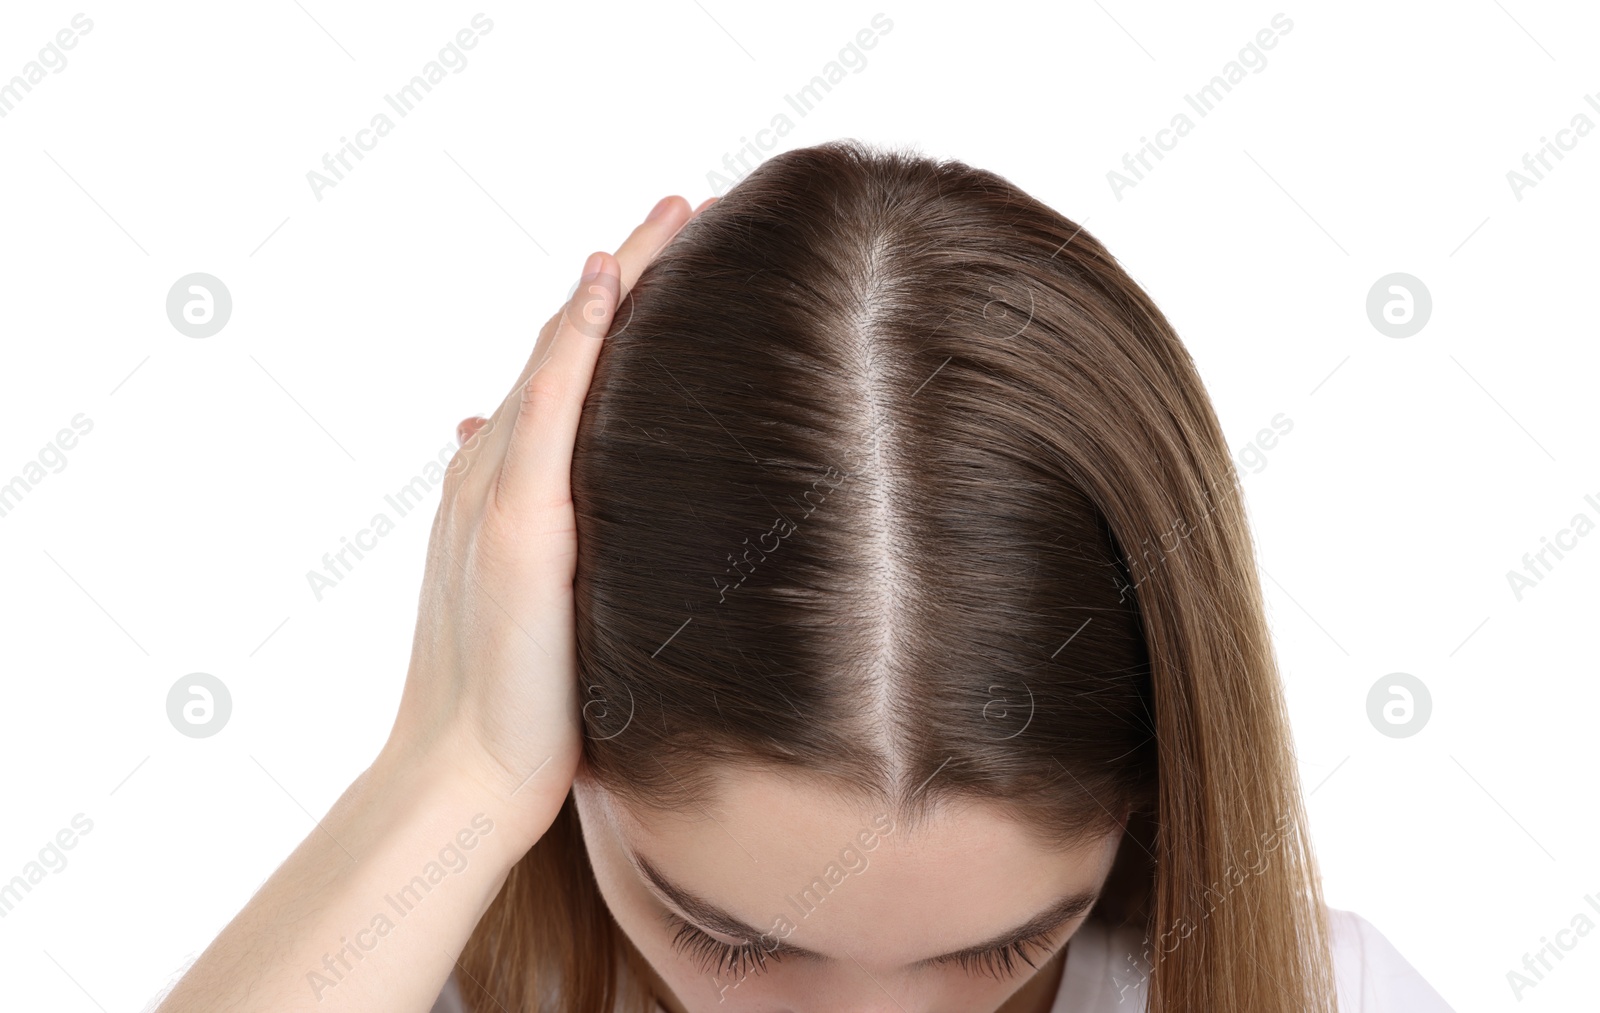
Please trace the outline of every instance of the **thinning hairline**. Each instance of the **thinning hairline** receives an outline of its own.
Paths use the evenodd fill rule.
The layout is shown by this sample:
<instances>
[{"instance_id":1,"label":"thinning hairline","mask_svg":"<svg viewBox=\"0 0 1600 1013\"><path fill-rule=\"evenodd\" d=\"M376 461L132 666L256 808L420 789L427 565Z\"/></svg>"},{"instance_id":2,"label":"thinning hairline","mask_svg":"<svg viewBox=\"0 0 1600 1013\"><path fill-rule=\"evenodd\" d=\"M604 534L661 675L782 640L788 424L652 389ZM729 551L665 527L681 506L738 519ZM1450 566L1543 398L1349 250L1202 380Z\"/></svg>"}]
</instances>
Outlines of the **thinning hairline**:
<instances>
[{"instance_id":1,"label":"thinning hairline","mask_svg":"<svg viewBox=\"0 0 1600 1013\"><path fill-rule=\"evenodd\" d=\"M927 823L936 809L947 806L962 810L997 810L1005 818L1019 825L1034 843L1048 850L1072 849L1090 843L1126 825L1129 814L1138 808L1119 802L1115 811L1086 789L1085 796L1097 809L1081 809L1082 815L1063 826L1038 819L1039 807L1020 805L1009 799L997 799L969 790L919 791L898 799L881 790L863 787L860 782L810 768L768 761L735 760L723 758L708 765L711 770L756 769L796 784L814 784L819 773L830 797L847 804L877 806L888 811L896 824L912 831ZM680 812L678 806L661 804L660 798L635 792L625 783L607 783L607 779L595 780L607 798L613 798L631 812L670 815ZM697 805L705 800L702 794L693 790L687 793ZM681 787L685 778L675 777Z\"/></svg>"}]
</instances>

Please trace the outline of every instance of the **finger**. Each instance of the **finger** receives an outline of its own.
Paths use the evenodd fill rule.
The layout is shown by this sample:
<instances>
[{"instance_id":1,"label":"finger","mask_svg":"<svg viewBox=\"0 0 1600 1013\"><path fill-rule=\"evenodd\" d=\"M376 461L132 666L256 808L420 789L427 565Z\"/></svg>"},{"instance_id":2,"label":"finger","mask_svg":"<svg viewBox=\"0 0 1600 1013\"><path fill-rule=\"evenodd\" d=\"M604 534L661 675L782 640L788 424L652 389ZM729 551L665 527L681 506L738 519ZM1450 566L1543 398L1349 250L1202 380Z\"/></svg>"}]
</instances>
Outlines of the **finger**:
<instances>
[{"instance_id":1,"label":"finger","mask_svg":"<svg viewBox=\"0 0 1600 1013\"><path fill-rule=\"evenodd\" d=\"M624 296L633 288L642 272L660 251L694 215L687 200L678 195L671 195L659 202L649 217L634 230L614 254L620 268L621 290Z\"/></svg>"},{"instance_id":2,"label":"finger","mask_svg":"<svg viewBox=\"0 0 1600 1013\"><path fill-rule=\"evenodd\" d=\"M572 310L573 304L590 301L582 298L585 279L580 279L580 285L573 298L550 318L540 330L535 345L516 382L486 421L460 440L465 448L452 462L451 470L464 472L477 466L487 474L493 474L508 445L510 424L520 410L523 392L533 373L548 356L552 340L564 316ZM616 252L616 277L621 283L616 305L631 289L650 262L672 240L688 221L719 198L711 197L685 215L688 202L680 196L672 195L659 202L643 222L633 230Z\"/></svg>"},{"instance_id":3,"label":"finger","mask_svg":"<svg viewBox=\"0 0 1600 1013\"><path fill-rule=\"evenodd\" d=\"M481 416L474 416L462 420L457 427L458 446L466 443L476 433L487 424L487 419Z\"/></svg>"},{"instance_id":4,"label":"finger","mask_svg":"<svg viewBox=\"0 0 1600 1013\"><path fill-rule=\"evenodd\" d=\"M571 462L578 424L601 346L620 300L620 266L616 257L601 253L597 272L586 275L552 337L549 354L531 373L520 392L516 415L510 420L506 451L494 489L494 503L518 516L569 503Z\"/></svg>"},{"instance_id":5,"label":"finger","mask_svg":"<svg viewBox=\"0 0 1600 1013\"><path fill-rule=\"evenodd\" d=\"M648 218L631 232L615 253L615 267L621 282L617 303L625 296L651 261L693 216L686 199L675 194L661 200ZM548 355L555 334L563 317L574 305L585 301L582 289L586 279L580 279L579 291L542 328L534 347L518 378L489 419L482 453L498 461L508 444L510 423L519 411L523 391L534 371Z\"/></svg>"},{"instance_id":6,"label":"finger","mask_svg":"<svg viewBox=\"0 0 1600 1013\"><path fill-rule=\"evenodd\" d=\"M636 227L614 254L620 269L620 296L625 297L648 265L694 215L688 208L688 201L677 195L671 195L660 202L645 221ZM534 348L517 383L508 396L516 395L547 352L553 335L560 321L559 311L541 329Z\"/></svg>"}]
</instances>

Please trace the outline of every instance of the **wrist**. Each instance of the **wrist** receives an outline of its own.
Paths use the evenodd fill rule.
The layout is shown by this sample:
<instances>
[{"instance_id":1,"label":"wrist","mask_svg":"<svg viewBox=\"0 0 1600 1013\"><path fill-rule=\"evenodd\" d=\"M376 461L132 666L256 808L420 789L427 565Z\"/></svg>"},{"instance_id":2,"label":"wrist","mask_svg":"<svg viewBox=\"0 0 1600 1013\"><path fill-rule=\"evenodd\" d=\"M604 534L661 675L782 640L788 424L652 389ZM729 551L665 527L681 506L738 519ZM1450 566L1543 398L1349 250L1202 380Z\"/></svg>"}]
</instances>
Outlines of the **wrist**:
<instances>
[{"instance_id":1,"label":"wrist","mask_svg":"<svg viewBox=\"0 0 1600 1013\"><path fill-rule=\"evenodd\" d=\"M513 782L504 767L486 758L479 750L461 745L448 734L422 746L389 739L366 773L385 793L434 810L441 819L476 818L479 825L487 822L493 825L494 851L503 854L507 869L522 857L544 834L564 804L568 785L557 791L554 780L540 776Z\"/></svg>"}]
</instances>

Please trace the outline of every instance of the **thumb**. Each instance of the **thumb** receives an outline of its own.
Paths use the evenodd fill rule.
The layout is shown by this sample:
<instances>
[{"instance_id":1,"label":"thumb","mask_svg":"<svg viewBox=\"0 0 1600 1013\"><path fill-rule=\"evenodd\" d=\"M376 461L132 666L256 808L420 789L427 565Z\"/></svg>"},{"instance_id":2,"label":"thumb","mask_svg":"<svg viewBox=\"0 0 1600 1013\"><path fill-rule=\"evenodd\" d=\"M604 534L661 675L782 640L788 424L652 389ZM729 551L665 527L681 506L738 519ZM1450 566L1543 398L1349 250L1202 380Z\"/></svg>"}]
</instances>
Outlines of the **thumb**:
<instances>
[{"instance_id":1,"label":"thumb","mask_svg":"<svg viewBox=\"0 0 1600 1013\"><path fill-rule=\"evenodd\" d=\"M496 505L520 514L571 504L571 461L576 432L602 342L611 325L620 299L620 269L614 256L600 251L589 258L576 292L564 309L546 355L530 372L521 387L520 398L495 491Z\"/></svg>"}]
</instances>

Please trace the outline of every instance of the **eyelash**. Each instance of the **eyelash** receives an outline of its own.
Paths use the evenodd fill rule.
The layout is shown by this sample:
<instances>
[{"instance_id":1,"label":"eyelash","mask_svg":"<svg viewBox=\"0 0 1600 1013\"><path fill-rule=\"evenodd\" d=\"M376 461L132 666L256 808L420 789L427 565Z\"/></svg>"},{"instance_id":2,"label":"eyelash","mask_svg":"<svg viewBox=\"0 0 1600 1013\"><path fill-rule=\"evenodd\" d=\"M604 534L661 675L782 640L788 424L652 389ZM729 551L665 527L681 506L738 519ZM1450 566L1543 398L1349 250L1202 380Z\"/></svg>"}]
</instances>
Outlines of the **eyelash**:
<instances>
[{"instance_id":1,"label":"eyelash","mask_svg":"<svg viewBox=\"0 0 1600 1013\"><path fill-rule=\"evenodd\" d=\"M704 973L725 969L741 976L764 973L768 962L781 960L781 943L770 951L756 943L729 944L715 938L669 911L664 914L669 926L676 929L672 944L680 953L699 958ZM935 964L955 963L970 973L981 973L999 979L1015 974L1018 960L1033 968L1038 968L1027 952L1030 948L1048 953L1052 948L1053 930L998 948L974 954L964 954L939 960Z\"/></svg>"},{"instance_id":2,"label":"eyelash","mask_svg":"<svg viewBox=\"0 0 1600 1013\"><path fill-rule=\"evenodd\" d=\"M770 950L751 942L735 945L718 940L669 911L665 911L664 916L670 928L676 929L672 944L679 952L700 959L702 972L707 974L724 969L741 977L764 972L768 961L779 962L781 945Z\"/></svg>"},{"instance_id":3,"label":"eyelash","mask_svg":"<svg viewBox=\"0 0 1600 1013\"><path fill-rule=\"evenodd\" d=\"M1026 951L1031 948L1041 950L1041 954L1051 952L1053 932L1046 932L1003 947L974 954L966 954L950 959L971 973L977 972L997 978L1011 977L1016 971L1016 961L1020 960L1036 970L1037 966Z\"/></svg>"}]
</instances>

